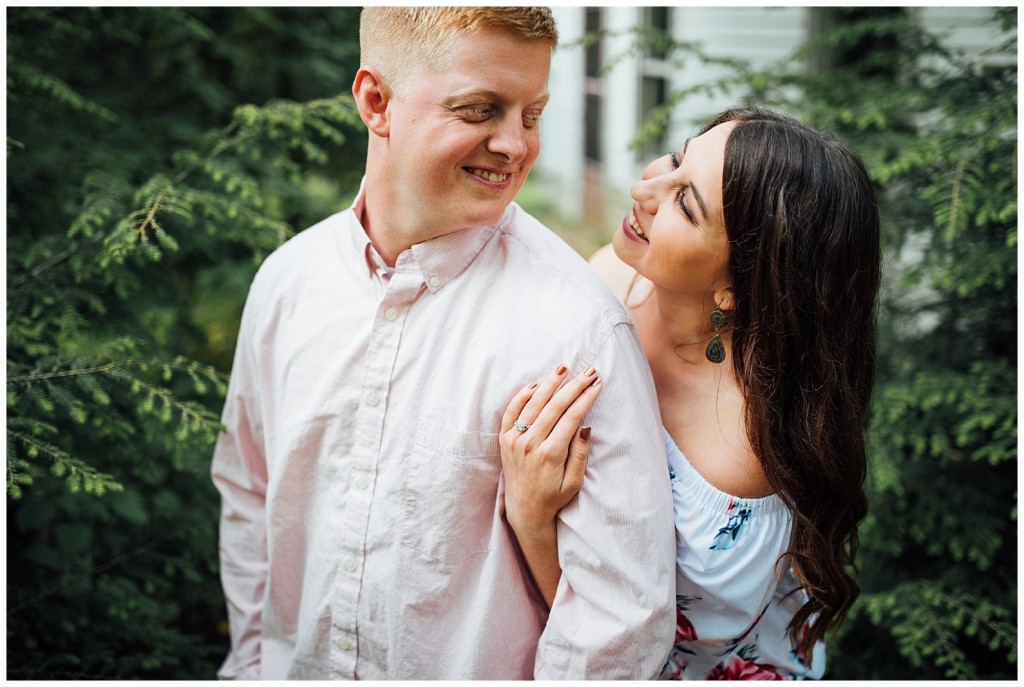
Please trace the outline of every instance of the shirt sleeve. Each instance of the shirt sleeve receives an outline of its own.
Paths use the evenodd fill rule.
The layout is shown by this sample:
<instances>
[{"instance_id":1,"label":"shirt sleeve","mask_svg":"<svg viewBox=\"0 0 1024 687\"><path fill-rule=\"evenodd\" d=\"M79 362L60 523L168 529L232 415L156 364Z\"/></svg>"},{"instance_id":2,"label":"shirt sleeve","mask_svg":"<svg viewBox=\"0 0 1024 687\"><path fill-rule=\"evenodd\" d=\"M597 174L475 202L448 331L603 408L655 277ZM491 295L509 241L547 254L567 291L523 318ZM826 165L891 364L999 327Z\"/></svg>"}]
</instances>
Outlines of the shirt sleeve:
<instances>
[{"instance_id":1,"label":"shirt sleeve","mask_svg":"<svg viewBox=\"0 0 1024 687\"><path fill-rule=\"evenodd\" d=\"M674 629L674 541L672 502L658 408L651 374L631 324L614 325L609 336L598 348L592 362L605 386L583 422L593 427L584 484L576 498L559 513L558 540L562 576L535 659L535 677L558 679L649 679L658 675L671 648Z\"/></svg>"},{"instance_id":2,"label":"shirt sleeve","mask_svg":"<svg viewBox=\"0 0 1024 687\"><path fill-rule=\"evenodd\" d=\"M211 469L212 479L221 496L220 543L219 549L221 577L228 609L231 641L231 649L217 676L223 679L256 679L260 677L262 622L261 616L268 572L267 536L265 515L267 476L258 376L249 321L252 317L251 296L244 311L222 419L225 429L218 438Z\"/></svg>"}]
</instances>

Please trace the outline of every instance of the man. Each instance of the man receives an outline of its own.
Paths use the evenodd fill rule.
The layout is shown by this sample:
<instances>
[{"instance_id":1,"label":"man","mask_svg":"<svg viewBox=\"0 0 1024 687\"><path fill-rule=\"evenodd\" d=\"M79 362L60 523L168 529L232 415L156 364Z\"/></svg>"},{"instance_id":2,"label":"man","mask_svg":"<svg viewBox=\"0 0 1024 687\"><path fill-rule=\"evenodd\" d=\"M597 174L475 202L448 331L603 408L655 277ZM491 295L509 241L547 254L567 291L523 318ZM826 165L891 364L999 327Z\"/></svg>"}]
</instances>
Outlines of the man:
<instances>
[{"instance_id":1,"label":"man","mask_svg":"<svg viewBox=\"0 0 1024 687\"><path fill-rule=\"evenodd\" d=\"M674 542L672 508L658 411L650 374L628 318L580 257L512 202L539 152L538 120L548 98L547 79L557 33L549 10L538 8L365 8L360 22L361 64L352 89L369 136L366 175L354 206L297 235L267 259L253 283L245 308L212 476L222 496L221 560L233 645L221 677L407 679L650 678L660 670L674 635ZM498 438L500 415L515 392L564 360L576 372L595 366L605 384L587 419L593 430L584 489L560 515L559 544L563 577L550 613L530 582L503 514Z\"/></svg>"}]
</instances>

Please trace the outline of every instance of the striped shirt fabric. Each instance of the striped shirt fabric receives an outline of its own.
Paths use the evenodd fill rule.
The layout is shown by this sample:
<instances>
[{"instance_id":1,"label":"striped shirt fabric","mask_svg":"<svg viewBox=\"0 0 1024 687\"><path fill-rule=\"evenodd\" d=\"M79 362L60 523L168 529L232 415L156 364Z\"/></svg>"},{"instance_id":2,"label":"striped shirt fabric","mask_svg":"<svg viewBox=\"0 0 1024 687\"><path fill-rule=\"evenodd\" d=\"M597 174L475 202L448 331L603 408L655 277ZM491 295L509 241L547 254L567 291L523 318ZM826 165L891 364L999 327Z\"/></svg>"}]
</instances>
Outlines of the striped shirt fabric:
<instances>
[{"instance_id":1,"label":"striped shirt fabric","mask_svg":"<svg viewBox=\"0 0 1024 687\"><path fill-rule=\"evenodd\" d=\"M253 282L245 308L211 476L222 497L220 563L231 628L231 650L218 675L223 678L306 679L527 679L650 678L659 673L674 640L674 539L671 492L653 382L632 324L614 297L573 250L513 203L495 226L463 230L414 246L400 255L393 269L382 264L360 223L362 189L353 206L298 234L265 260ZM593 426L585 483L579 495L558 516L559 553L563 576L550 614L532 584L504 516L498 436L501 414L516 391L564 363L572 376L593 364L605 386L584 422Z\"/></svg>"}]
</instances>

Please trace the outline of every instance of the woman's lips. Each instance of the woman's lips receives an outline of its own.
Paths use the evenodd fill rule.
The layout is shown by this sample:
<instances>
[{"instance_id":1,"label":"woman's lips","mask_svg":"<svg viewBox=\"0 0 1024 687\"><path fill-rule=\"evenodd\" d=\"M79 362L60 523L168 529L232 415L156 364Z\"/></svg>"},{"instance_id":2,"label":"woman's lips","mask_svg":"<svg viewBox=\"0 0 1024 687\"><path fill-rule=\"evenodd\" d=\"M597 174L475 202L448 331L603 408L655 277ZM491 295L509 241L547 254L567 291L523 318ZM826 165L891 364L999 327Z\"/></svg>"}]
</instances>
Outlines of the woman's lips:
<instances>
[{"instance_id":1,"label":"woman's lips","mask_svg":"<svg viewBox=\"0 0 1024 687\"><path fill-rule=\"evenodd\" d=\"M623 219L623 231L626 236L632 240L644 243L650 243L643 230L632 211Z\"/></svg>"}]
</instances>

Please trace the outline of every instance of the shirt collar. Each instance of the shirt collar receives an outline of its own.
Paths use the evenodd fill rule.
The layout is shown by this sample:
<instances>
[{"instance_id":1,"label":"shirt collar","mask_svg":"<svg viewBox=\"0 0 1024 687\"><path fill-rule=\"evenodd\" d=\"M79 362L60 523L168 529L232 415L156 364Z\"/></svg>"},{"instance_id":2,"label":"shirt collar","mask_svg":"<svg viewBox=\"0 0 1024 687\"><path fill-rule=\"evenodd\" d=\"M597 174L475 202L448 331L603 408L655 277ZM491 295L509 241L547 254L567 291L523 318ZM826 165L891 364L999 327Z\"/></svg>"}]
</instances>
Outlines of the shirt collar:
<instances>
[{"instance_id":1,"label":"shirt collar","mask_svg":"<svg viewBox=\"0 0 1024 687\"><path fill-rule=\"evenodd\" d=\"M394 268L388 267L373 246L360 221L365 202L365 176L350 209L353 214L351 237L357 255L362 255L370 275L385 279L395 272L419 272L428 289L432 292L439 290L464 271L495 234L512 223L515 211L513 202L509 204L498 223L488 226L465 229L417 244L400 254Z\"/></svg>"}]
</instances>

